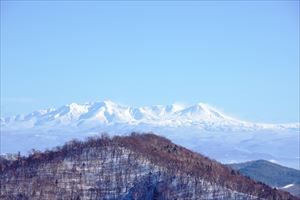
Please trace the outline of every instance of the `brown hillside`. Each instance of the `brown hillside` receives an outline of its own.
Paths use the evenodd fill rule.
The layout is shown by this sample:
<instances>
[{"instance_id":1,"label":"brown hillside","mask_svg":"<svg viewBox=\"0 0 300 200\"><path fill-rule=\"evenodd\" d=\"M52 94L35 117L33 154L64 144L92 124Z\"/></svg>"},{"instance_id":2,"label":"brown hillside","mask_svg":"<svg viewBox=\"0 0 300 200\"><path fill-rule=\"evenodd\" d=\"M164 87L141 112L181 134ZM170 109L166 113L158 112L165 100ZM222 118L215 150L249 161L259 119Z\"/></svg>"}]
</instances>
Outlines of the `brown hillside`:
<instances>
[{"instance_id":1,"label":"brown hillside","mask_svg":"<svg viewBox=\"0 0 300 200\"><path fill-rule=\"evenodd\" d=\"M159 199L171 199L175 197L179 199L204 199L212 197L212 199L224 199L229 198L242 199L298 199L288 193L271 188L265 184L256 182L217 162L173 143L167 139L153 134L140 134L134 133L129 136L116 136L112 138L104 136L90 138L84 142L74 140L51 151L41 152L35 151L27 157L17 156L15 161L0 159L0 168L1 188L0 199L38 199L42 197L48 199L58 199L64 197L72 199L146 199L144 195L149 194L149 189L145 192L146 185L151 183L152 200L155 196ZM213 194L209 194L210 190L205 188L213 188ZM99 184L102 179L107 179L105 183ZM99 177L98 182L91 176ZM74 189L69 189L71 182ZM72 167L66 167L66 163Z\"/></svg>"}]
</instances>

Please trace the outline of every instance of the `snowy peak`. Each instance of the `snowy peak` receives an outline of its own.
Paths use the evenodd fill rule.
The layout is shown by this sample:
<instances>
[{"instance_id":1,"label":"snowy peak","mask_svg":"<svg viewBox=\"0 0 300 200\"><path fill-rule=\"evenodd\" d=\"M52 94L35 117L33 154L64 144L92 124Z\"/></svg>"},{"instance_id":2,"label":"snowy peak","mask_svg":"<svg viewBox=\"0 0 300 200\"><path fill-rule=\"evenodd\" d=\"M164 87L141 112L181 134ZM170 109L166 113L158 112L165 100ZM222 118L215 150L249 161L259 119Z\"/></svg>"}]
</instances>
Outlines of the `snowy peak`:
<instances>
[{"instance_id":1,"label":"snowy peak","mask_svg":"<svg viewBox=\"0 0 300 200\"><path fill-rule=\"evenodd\" d=\"M184 108L185 110L185 106L182 106L184 105L173 103L175 104L167 105L165 108L167 112L172 112L172 113L183 110Z\"/></svg>"},{"instance_id":2,"label":"snowy peak","mask_svg":"<svg viewBox=\"0 0 300 200\"><path fill-rule=\"evenodd\" d=\"M228 116L208 104L200 103L190 106L185 106L178 104L173 104L165 106L161 105L138 107L132 107L121 105L111 101L105 101L101 102L87 103L81 104L73 103L54 109L54 108L36 111L26 115L19 115L11 117L1 118L1 128L10 129L14 129L44 127L58 127L62 126L83 127L91 128L93 127L120 124L137 126L142 124L146 125L157 126L178 127L193 126L201 129L218 130L237 130L268 129L276 129L299 128L299 124L283 124L279 125L267 124L261 124L242 121Z\"/></svg>"},{"instance_id":3,"label":"snowy peak","mask_svg":"<svg viewBox=\"0 0 300 200\"><path fill-rule=\"evenodd\" d=\"M9 117L1 118L1 152L14 152L21 151L26 154L32 148L39 149L50 148L58 145L73 138L84 138L91 135L97 135L101 132L106 132L113 135L120 135L129 133L133 131L142 132L154 132L167 137L176 142L199 152L203 152L215 159L226 162L242 162L246 160L255 160L260 159L275 160L296 167L299 159L298 150L300 123L288 124L267 124L247 122L229 116L215 108L207 104L201 103L189 106L184 106L179 104L132 107L115 103L111 101L103 101L79 104L75 103L68 104L60 107L36 111L26 115L20 115Z\"/></svg>"},{"instance_id":4,"label":"snowy peak","mask_svg":"<svg viewBox=\"0 0 300 200\"><path fill-rule=\"evenodd\" d=\"M179 112L179 115L188 117L194 120L198 120L202 121L203 120L208 121L212 121L216 120L218 121L222 120L231 119L231 118L226 116L216 109L208 105L203 103L200 103L193 106L187 108Z\"/></svg>"}]
</instances>

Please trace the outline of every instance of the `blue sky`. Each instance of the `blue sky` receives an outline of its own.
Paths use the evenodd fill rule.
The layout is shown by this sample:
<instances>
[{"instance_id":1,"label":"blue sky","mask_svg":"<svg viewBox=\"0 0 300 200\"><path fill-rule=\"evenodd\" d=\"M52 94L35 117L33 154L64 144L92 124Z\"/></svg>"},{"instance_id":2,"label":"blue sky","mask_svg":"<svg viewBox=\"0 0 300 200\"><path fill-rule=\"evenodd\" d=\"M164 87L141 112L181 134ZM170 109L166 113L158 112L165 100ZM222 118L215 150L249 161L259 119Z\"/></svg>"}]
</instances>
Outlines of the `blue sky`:
<instances>
[{"instance_id":1,"label":"blue sky","mask_svg":"<svg viewBox=\"0 0 300 200\"><path fill-rule=\"evenodd\" d=\"M27 113L40 108L54 107L73 102L100 101L107 99L128 105L139 106L143 105L180 103L191 104L199 102L206 102L232 115L246 120L266 122L292 122L299 121L299 1L228 1L200 2L192 1L185 2L175 1L148 1L144 2L132 1L97 2L93 1L86 2L72 1L57 2L19 1L1 1L1 115L6 116L21 113Z\"/></svg>"}]
</instances>

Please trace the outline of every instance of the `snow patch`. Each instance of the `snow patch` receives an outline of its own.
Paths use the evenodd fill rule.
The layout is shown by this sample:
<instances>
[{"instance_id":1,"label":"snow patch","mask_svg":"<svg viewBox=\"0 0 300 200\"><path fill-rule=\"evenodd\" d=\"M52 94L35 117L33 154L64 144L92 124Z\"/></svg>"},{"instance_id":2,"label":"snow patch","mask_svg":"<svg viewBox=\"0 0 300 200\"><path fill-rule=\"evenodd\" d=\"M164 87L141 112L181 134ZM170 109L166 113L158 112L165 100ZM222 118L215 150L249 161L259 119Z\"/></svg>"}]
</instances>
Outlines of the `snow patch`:
<instances>
[{"instance_id":1,"label":"snow patch","mask_svg":"<svg viewBox=\"0 0 300 200\"><path fill-rule=\"evenodd\" d=\"M294 184L289 184L283 187L282 188L282 189L286 189L294 186Z\"/></svg>"}]
</instances>

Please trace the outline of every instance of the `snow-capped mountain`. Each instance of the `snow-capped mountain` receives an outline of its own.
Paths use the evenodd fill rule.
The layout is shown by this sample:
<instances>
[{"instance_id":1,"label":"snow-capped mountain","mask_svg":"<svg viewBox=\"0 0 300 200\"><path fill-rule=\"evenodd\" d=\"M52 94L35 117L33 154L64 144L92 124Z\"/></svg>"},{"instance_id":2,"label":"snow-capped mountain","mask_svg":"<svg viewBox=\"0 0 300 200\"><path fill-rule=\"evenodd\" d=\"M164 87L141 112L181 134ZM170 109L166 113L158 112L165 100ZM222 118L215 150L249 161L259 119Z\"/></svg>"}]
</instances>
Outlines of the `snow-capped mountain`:
<instances>
[{"instance_id":1,"label":"snow-capped mountain","mask_svg":"<svg viewBox=\"0 0 300 200\"><path fill-rule=\"evenodd\" d=\"M80 139L103 132L107 132L111 134L126 134L133 131L154 132L169 138L174 142L180 144L218 160L224 162L240 162L260 159L271 160L291 167L298 168L299 150L299 123L281 124L269 124L248 122L231 117L221 112L217 109L207 104L201 103L189 106L184 106L179 104L175 104L164 106L160 105L140 107L132 107L118 104L111 101L98 102L79 104L73 103L57 108L36 111L27 115L17 115L17 116L1 118L1 153L15 152L20 151L26 154L31 148L40 149L51 148L73 138L78 138Z\"/></svg>"},{"instance_id":2,"label":"snow-capped mountain","mask_svg":"<svg viewBox=\"0 0 300 200\"><path fill-rule=\"evenodd\" d=\"M188 127L193 126L205 130L233 130L238 131L243 130L282 129L295 129L299 128L299 123L287 124L273 124L251 123L232 118L226 115L214 108L206 104L202 103L186 107L178 104L174 104L165 106L160 105L143 107L131 107L117 104L111 101L105 101L103 102L88 103L80 104L72 103L56 109L49 109L36 111L27 115L19 115L11 117L1 118L1 128L5 130L15 130L27 128L47 128L63 126L67 126L85 128L93 128L99 126L106 126L115 124L140 125L164 126L177 127Z\"/></svg>"}]
</instances>

